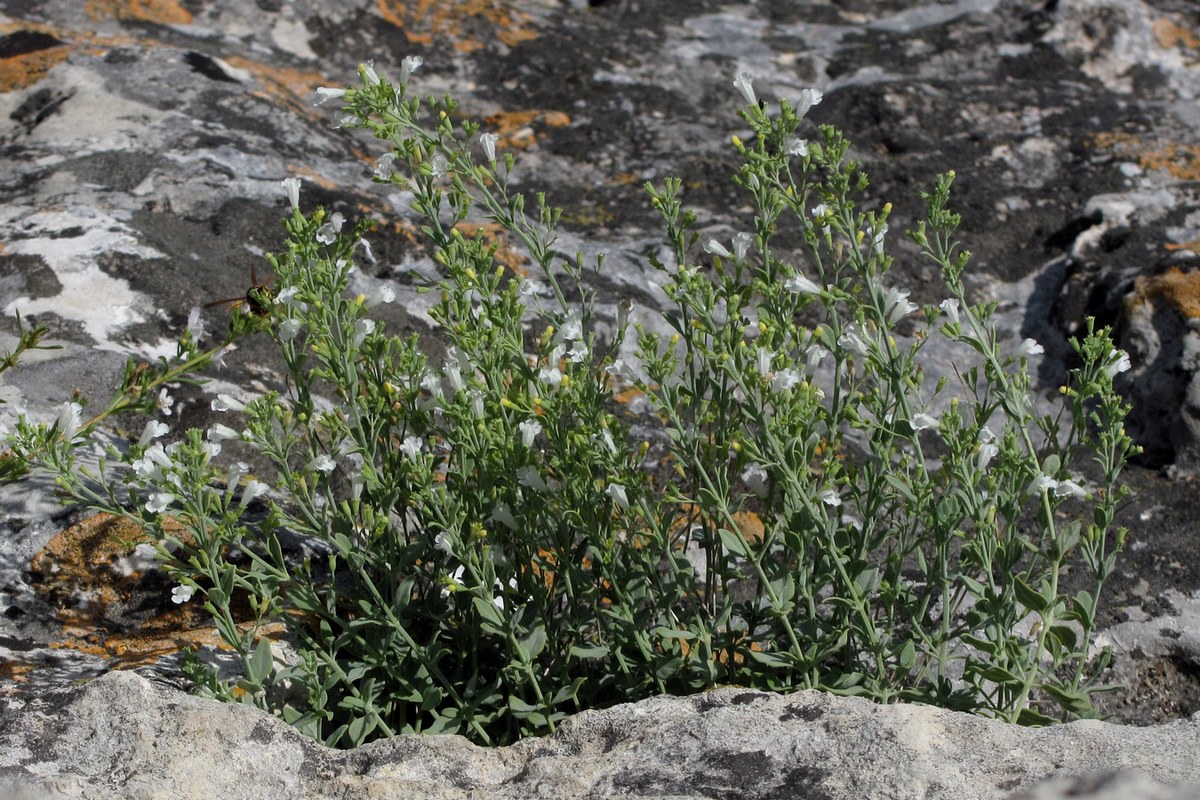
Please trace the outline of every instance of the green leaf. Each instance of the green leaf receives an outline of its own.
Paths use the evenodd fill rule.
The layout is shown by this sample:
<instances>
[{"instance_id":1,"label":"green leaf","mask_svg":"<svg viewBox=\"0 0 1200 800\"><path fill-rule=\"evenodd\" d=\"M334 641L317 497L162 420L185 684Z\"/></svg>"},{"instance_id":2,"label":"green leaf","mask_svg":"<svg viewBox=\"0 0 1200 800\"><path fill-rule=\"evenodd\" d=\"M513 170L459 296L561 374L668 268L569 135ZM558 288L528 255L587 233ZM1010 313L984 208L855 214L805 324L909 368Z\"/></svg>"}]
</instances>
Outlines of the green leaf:
<instances>
[{"instance_id":1,"label":"green leaf","mask_svg":"<svg viewBox=\"0 0 1200 800\"><path fill-rule=\"evenodd\" d=\"M984 665L972 665L970 671L988 681L999 684L1006 685L1015 685L1020 683L1020 679L1010 671L1004 668L994 664L988 664Z\"/></svg>"},{"instance_id":2,"label":"green leaf","mask_svg":"<svg viewBox=\"0 0 1200 800\"><path fill-rule=\"evenodd\" d=\"M1052 604L1044 596L1033 589L1019 576L1014 576L1014 592L1018 600L1028 609L1039 614L1044 614Z\"/></svg>"},{"instance_id":3,"label":"green leaf","mask_svg":"<svg viewBox=\"0 0 1200 800\"><path fill-rule=\"evenodd\" d=\"M683 630L664 628L666 627L656 627L654 631L660 638L671 639L691 640L696 638L696 634L692 632Z\"/></svg>"},{"instance_id":4,"label":"green leaf","mask_svg":"<svg viewBox=\"0 0 1200 800\"><path fill-rule=\"evenodd\" d=\"M587 647L578 645L572 645L569 649L569 653L572 657L588 660L595 660L607 657L610 651L608 647L603 645Z\"/></svg>"},{"instance_id":5,"label":"green leaf","mask_svg":"<svg viewBox=\"0 0 1200 800\"><path fill-rule=\"evenodd\" d=\"M1071 653L1075 652L1077 645L1077 634L1074 628L1068 625L1062 624L1055 624L1050 627L1047 634L1061 644L1064 649Z\"/></svg>"},{"instance_id":6,"label":"green leaf","mask_svg":"<svg viewBox=\"0 0 1200 800\"><path fill-rule=\"evenodd\" d=\"M482 627L489 633L501 634L505 633L505 621L495 603L477 596L473 596L472 601L476 611L482 619Z\"/></svg>"},{"instance_id":7,"label":"green leaf","mask_svg":"<svg viewBox=\"0 0 1200 800\"><path fill-rule=\"evenodd\" d=\"M271 643L268 637L262 635L247 665L248 677L251 682L258 685L262 685L270 675L273 665Z\"/></svg>"},{"instance_id":8,"label":"green leaf","mask_svg":"<svg viewBox=\"0 0 1200 800\"><path fill-rule=\"evenodd\" d=\"M1037 711L1031 708L1026 708L1021 710L1016 721L1017 724L1032 727L1043 727L1053 725L1060 721L1054 718Z\"/></svg>"},{"instance_id":9,"label":"green leaf","mask_svg":"<svg viewBox=\"0 0 1200 800\"><path fill-rule=\"evenodd\" d=\"M963 634L961 638L963 642L975 648L981 652L994 657L998 654L1000 647L997 643L971 634Z\"/></svg>"},{"instance_id":10,"label":"green leaf","mask_svg":"<svg viewBox=\"0 0 1200 800\"><path fill-rule=\"evenodd\" d=\"M1043 684L1039 687L1054 699L1064 710L1077 715L1087 714L1094 709L1087 693L1081 690L1071 690L1065 687L1049 684Z\"/></svg>"},{"instance_id":11,"label":"green leaf","mask_svg":"<svg viewBox=\"0 0 1200 800\"><path fill-rule=\"evenodd\" d=\"M722 528L719 533L723 546L732 553L744 557L748 557L748 553L742 539L736 534L726 529Z\"/></svg>"},{"instance_id":12,"label":"green leaf","mask_svg":"<svg viewBox=\"0 0 1200 800\"><path fill-rule=\"evenodd\" d=\"M517 644L519 653L523 661L527 663L532 662L541 653L545 646L547 641L547 636L544 624L538 624L525 638L518 640Z\"/></svg>"},{"instance_id":13,"label":"green leaf","mask_svg":"<svg viewBox=\"0 0 1200 800\"><path fill-rule=\"evenodd\" d=\"M1073 610L1079 622L1089 629L1094 626L1095 601L1092 595L1084 590L1077 592L1073 599Z\"/></svg>"}]
</instances>

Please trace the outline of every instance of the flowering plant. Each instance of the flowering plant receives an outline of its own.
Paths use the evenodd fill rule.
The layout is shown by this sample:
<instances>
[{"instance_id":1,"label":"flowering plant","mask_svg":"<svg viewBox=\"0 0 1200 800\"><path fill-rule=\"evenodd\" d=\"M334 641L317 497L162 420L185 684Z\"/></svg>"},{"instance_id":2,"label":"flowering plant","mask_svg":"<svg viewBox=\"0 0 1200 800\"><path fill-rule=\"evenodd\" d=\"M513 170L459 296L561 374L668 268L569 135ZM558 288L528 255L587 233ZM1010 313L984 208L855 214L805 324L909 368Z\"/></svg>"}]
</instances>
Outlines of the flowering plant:
<instances>
[{"instance_id":1,"label":"flowering plant","mask_svg":"<svg viewBox=\"0 0 1200 800\"><path fill-rule=\"evenodd\" d=\"M205 692L265 707L329 745L346 746L402 732L460 733L488 745L549 732L569 713L666 692L691 693L724 683L780 690L803 688L934 703L1033 725L1088 714L1103 658L1090 652L1098 595L1122 542L1112 518L1125 493L1117 478L1132 445L1111 379L1129 363L1093 325L1078 343L1062 416L1038 416L1027 365L1037 343L1002 346L990 305L969 303L961 278L969 259L952 238L959 218L947 210L951 173L926 196L929 216L908 235L941 269L949 297L921 308L888 280L888 213L858 210L866 180L839 131L824 125L801 137L805 114L823 98L812 90L768 112L745 73L735 80L753 136L733 141L743 163L735 177L756 208L750 231L702 243L675 179L647 189L666 226L668 249L650 262L664 274L668 326L629 325L629 307L600 308L590 282L593 267L552 249L558 210L509 188L515 158L497 155L497 136L457 117L453 99L416 98L407 85L420 60L407 58L394 84L364 64L359 88L319 90L320 100L338 100L335 125L365 128L386 145L374 178L409 191L441 271L431 312L446 352L383 331L370 309L395 297L387 287L368 298L347 293L365 231L322 209L305 214L298 179L283 181L291 206L286 251L270 257L279 291L234 319L237 336L263 329L275 342L290 379L280 391L252 399L218 395L212 407L241 422L190 430L167 446L155 422L125 454L112 446L91 476L77 466L78 425L21 423L11 442L18 453L52 471L75 498L140 521L159 541L158 555L177 580L175 603L202 597L224 641L240 655L242 675L227 679L195 661L190 672ZM921 351L936 336L972 349L978 363L928 385ZM529 277L497 264L495 246L464 224L476 210L509 234L529 256ZM637 445L615 393L631 386L645 397L661 425ZM177 359L152 372L140 395L203 364L193 337L184 336ZM229 440L250 446L264 463L258 473L221 453ZM1067 594L1059 580L1068 565L1081 565L1090 587ZM302 559L284 547L299 538Z\"/></svg>"}]
</instances>

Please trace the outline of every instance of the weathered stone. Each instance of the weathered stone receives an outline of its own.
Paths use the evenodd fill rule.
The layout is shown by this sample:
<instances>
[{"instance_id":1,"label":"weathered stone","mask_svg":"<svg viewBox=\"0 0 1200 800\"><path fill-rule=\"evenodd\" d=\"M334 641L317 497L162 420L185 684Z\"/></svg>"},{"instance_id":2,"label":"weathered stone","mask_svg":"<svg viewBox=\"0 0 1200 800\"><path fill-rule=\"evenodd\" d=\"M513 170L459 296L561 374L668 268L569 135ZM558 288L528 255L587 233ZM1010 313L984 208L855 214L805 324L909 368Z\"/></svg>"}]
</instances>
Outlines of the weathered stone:
<instances>
[{"instance_id":1,"label":"weathered stone","mask_svg":"<svg viewBox=\"0 0 1200 800\"><path fill-rule=\"evenodd\" d=\"M82 686L50 692L32 703L5 708L0 727L0 776L33 784L48 800L67 797L142 799L192 797L298 800L305 798L529 798L638 797L649 798L930 798L1001 798L1026 789L1038 798L1077 796L1113 797L1113 787L1153 790L1163 797L1200 796L1200 717L1151 728L1130 728L1092 721L1034 730L924 706L882 705L809 691L787 696L728 688L688 698L660 698L571 717L554 736L498 749L479 748L458 737L398 737L350 751L326 750L262 711L189 697L128 672L113 672ZM1051 775L1059 781L1054 788L1032 788ZM1079 778L1120 771L1119 779Z\"/></svg>"},{"instance_id":2,"label":"weathered stone","mask_svg":"<svg viewBox=\"0 0 1200 800\"><path fill-rule=\"evenodd\" d=\"M634 299L643 323L652 324L665 301L644 255L660 247L659 226L638 184L680 174L705 234L726 235L749 225L747 200L729 184L729 134L741 132L731 75L750 70L761 97L790 96L811 85L827 92L811 119L843 126L873 177L872 201L893 201L894 281L923 303L942 299L937 277L898 234L921 211L916 196L939 170L957 169L955 205L964 215L962 240L976 255L968 279L975 296L999 302L999 321L1014 343L1032 335L1047 347L1039 375L1051 400L1070 362L1064 335L1079 333L1088 314L1117 325L1134 362L1126 385L1136 407L1129 426L1148 447L1147 465L1192 470L1200 450L1196 258L1200 245L1200 65L1200 17L1192 0L960 0L956 2L641 0L598 2L237 1L13 0L0 4L0 121L0 350L11 340L16 310L48 326L59 351L37 353L0 381L0 398L45 418L77 389L103 403L126 356L162 353L195 305L242 295L253 278L267 280L261 253L279 247L283 176L302 175L304 200L356 218L371 207L383 222L370 235L380 262L360 271L356 292L395 283L400 300L386 310L389 330L427 333L427 299L414 286L435 271L405 199L369 182L369 166L381 147L328 126L328 112L310 105L315 86L345 84L365 58L393 75L402 56L421 54L420 92L453 94L520 156L518 179L567 208L561 250L609 253L597 286L604 316L622 299ZM195 620L171 607L163 576L120 574L121 554L90 564L52 543L81 518L54 512L50 488L36 481L0 489L0 693L7 703L0 760L44 784L35 797L321 796L421 796L621 794L700 796L1004 796L1046 776L1138 767L1150 777L1069 778L1031 791L1039 798L1080 790L1107 797L1198 778L1150 759L1195 735L1195 720L1138 731L1090 723L1033 733L931 711L808 696L736 703L737 694L655 701L573 719L558 738L486 754L456 740L396 740L344 755L327 752L246 708L216 707L119 674L73 689L71 683L203 639ZM1195 484L1165 482L1154 470L1132 470L1139 502L1122 515L1131 545L1110 585L1127 622L1108 631L1133 708L1112 707L1123 718L1152 723L1199 709ZM179 391L171 427L207 424L215 392L255 395L282 382L267 348L250 341L205 388ZM802 702L824 716L781 723L764 709ZM930 347L931 373L952 375L959 354ZM746 742L772 732L799 749ZM501 257L518 267L521 253L501 240ZM711 749L677 750L695 734ZM209 309L210 326L224 324L224 310ZM253 794L255 774L276 788ZM922 744L921 726L944 730Z\"/></svg>"}]
</instances>

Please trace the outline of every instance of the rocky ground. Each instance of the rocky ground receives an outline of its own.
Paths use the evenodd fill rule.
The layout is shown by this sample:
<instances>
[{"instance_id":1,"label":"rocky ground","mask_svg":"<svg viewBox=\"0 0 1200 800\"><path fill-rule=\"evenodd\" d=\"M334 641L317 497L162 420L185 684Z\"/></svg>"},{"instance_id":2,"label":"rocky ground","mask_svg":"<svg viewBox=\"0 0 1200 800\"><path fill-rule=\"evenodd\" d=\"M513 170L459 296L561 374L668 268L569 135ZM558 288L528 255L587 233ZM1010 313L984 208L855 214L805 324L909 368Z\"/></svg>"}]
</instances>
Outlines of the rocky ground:
<instances>
[{"instance_id":1,"label":"rocky ground","mask_svg":"<svg viewBox=\"0 0 1200 800\"><path fill-rule=\"evenodd\" d=\"M954 169L963 240L975 254L969 284L979 299L995 299L1014 342L1033 336L1047 348L1038 375L1049 400L1066 365L1067 340L1090 314L1116 327L1135 364L1123 387L1136 405L1129 425L1147 451L1127 475L1135 493L1120 522L1130 528L1127 549L1107 594L1106 635L1124 657L1117 677L1129 686L1106 707L1115 719L1141 725L1183 718L1200 708L1200 573L1196 568L1200 448L1199 318L1200 12L1190 0L929 0L764 0L733 5L707 0L312 2L0 0L0 350L12 339L16 312L47 326L60 350L38 354L0 380L0 399L46 416L77 389L103 402L112 392L124 358L162 353L194 306L242 294L281 240L282 177L301 176L305 202L381 221L369 236L379 260L357 289L392 281L401 293L386 322L395 330L427 331L426 300L413 287L432 268L409 208L368 181L377 145L330 127L328 110L311 105L314 87L346 84L365 58L392 75L405 55L425 58L416 80L422 93L452 93L519 155L522 185L565 207L562 250L609 253L597 286L607 313L629 298L647 321L664 302L646 258L661 236L640 184L678 174L704 234L727 235L745 224L748 205L729 182L731 134L741 132L732 75L751 72L760 97L793 96L810 86L826 93L811 117L843 127L872 176L871 199L892 202L896 283L912 288L917 302L941 300L936 277L897 234L920 213L919 193L939 170ZM0 693L60 685L110 669L145 665L207 635L201 624L165 603L166 586L129 584L133 572L83 512L57 510L47 486L35 481L3 488L0 546ZM234 353L208 387L176 393L175 424L204 425L211 394L260 390L280 379L263 348L251 344ZM224 325L226 310L212 309L211 325Z\"/></svg>"}]
</instances>

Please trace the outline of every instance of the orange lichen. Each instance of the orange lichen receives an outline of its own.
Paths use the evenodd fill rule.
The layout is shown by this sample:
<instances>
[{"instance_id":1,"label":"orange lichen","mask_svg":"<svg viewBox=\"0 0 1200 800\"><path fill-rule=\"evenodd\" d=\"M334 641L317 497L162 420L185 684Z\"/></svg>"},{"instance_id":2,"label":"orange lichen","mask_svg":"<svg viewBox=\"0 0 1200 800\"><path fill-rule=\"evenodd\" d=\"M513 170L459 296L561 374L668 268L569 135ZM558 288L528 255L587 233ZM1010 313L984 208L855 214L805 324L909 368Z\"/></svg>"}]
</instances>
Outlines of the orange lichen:
<instances>
[{"instance_id":1,"label":"orange lichen","mask_svg":"<svg viewBox=\"0 0 1200 800\"><path fill-rule=\"evenodd\" d=\"M1152 28L1158 44L1165 49L1180 49L1193 50L1200 49L1200 38L1195 31L1183 26L1169 18L1161 18L1154 22Z\"/></svg>"},{"instance_id":2,"label":"orange lichen","mask_svg":"<svg viewBox=\"0 0 1200 800\"><path fill-rule=\"evenodd\" d=\"M570 124L570 117L564 112L552 110L535 110L518 111L497 113L484 118L483 122L493 132L499 136L498 146L502 149L526 149L535 143L537 139L534 126L553 127L564 127Z\"/></svg>"},{"instance_id":3,"label":"orange lichen","mask_svg":"<svg viewBox=\"0 0 1200 800\"><path fill-rule=\"evenodd\" d=\"M89 0L85 5L86 14L93 20L115 19L126 21L140 21L168 25L186 25L192 23L192 15L175 0Z\"/></svg>"},{"instance_id":4,"label":"orange lichen","mask_svg":"<svg viewBox=\"0 0 1200 800\"><path fill-rule=\"evenodd\" d=\"M455 50L466 53L482 49L485 45L481 40L468 34L468 28L474 28L479 21L492 28L492 35L503 44L510 46L537 38L539 34L530 27L533 17L502 0L384 0L378 0L377 9L383 19L400 29L410 43L430 46L438 39L449 40Z\"/></svg>"},{"instance_id":5,"label":"orange lichen","mask_svg":"<svg viewBox=\"0 0 1200 800\"><path fill-rule=\"evenodd\" d=\"M1104 132L1094 136L1092 141L1097 148L1110 151L1119 156L1134 159L1142 169L1150 171L1161 170L1180 180L1189 181L1200 180L1200 145L1169 142L1150 141L1132 134L1121 132Z\"/></svg>"},{"instance_id":6,"label":"orange lichen","mask_svg":"<svg viewBox=\"0 0 1200 800\"><path fill-rule=\"evenodd\" d=\"M42 79L49 70L66 59L72 50L69 45L61 45L0 60L0 93L7 93L33 85Z\"/></svg>"},{"instance_id":7,"label":"orange lichen","mask_svg":"<svg viewBox=\"0 0 1200 800\"><path fill-rule=\"evenodd\" d=\"M317 87L335 85L337 81L331 81L321 72L269 65L240 56L232 55L224 59L230 66L248 72L262 88L254 94L291 107L311 116L326 116L326 110L314 108L312 98Z\"/></svg>"},{"instance_id":8,"label":"orange lichen","mask_svg":"<svg viewBox=\"0 0 1200 800\"><path fill-rule=\"evenodd\" d=\"M1154 276L1140 276L1135 279L1132 296L1130 302L1135 305L1148 301L1162 300L1173 306L1187 319L1200 319L1200 271L1185 272L1175 266L1158 275Z\"/></svg>"}]
</instances>

